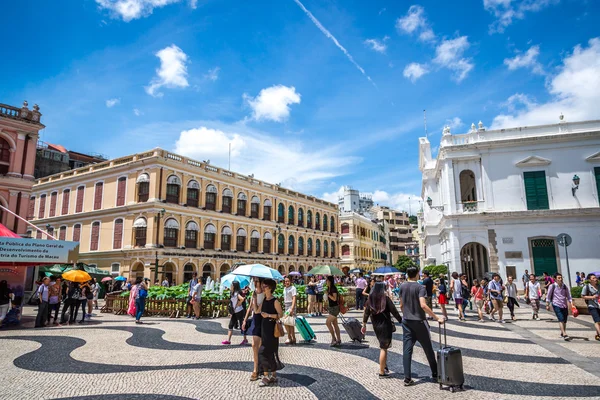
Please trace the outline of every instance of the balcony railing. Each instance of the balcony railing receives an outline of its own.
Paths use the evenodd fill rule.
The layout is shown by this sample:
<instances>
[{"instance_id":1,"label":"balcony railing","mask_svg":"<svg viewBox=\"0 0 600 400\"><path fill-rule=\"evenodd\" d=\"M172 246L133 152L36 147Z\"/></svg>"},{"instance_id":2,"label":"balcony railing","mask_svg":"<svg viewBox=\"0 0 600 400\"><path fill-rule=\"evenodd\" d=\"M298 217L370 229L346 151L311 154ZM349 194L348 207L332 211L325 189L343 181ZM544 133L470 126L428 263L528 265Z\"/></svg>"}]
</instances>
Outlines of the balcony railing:
<instances>
[{"instance_id":1,"label":"balcony railing","mask_svg":"<svg viewBox=\"0 0 600 400\"><path fill-rule=\"evenodd\" d=\"M466 201L464 202L456 204L458 205L457 209L458 213L474 213L478 212L483 204L483 201Z\"/></svg>"}]
</instances>

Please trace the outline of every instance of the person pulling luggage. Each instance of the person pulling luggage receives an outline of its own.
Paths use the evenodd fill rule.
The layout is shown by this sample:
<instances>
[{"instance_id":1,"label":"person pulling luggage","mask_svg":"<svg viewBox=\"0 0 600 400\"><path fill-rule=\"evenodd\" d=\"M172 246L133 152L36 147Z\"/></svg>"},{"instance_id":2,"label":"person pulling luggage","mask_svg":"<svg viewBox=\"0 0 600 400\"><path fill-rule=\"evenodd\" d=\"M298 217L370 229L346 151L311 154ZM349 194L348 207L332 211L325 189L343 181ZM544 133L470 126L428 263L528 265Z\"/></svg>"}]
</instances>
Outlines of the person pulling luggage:
<instances>
[{"instance_id":1,"label":"person pulling luggage","mask_svg":"<svg viewBox=\"0 0 600 400\"><path fill-rule=\"evenodd\" d=\"M425 353L430 367L433 381L437 381L437 363L429 332L429 327L426 321L426 313L441 325L444 324L444 319L436 315L427 304L426 299L427 295L425 287L417 282L419 269L415 267L410 267L407 271L407 275L408 281L402 284L400 288L400 306L403 316L402 322L403 334L403 367L405 376L404 381L404 386L410 386L415 383L411 377L411 368L413 349L416 343L419 342Z\"/></svg>"}]
</instances>

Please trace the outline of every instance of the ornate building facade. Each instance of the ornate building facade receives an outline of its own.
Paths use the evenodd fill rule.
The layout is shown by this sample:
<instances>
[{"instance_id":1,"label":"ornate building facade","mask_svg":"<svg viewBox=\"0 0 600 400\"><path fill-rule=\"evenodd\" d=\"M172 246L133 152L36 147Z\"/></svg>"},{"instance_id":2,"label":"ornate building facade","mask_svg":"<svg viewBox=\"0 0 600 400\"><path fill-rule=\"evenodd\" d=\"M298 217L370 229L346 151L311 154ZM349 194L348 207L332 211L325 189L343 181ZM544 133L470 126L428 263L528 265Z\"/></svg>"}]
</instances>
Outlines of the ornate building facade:
<instances>
[{"instance_id":1,"label":"ornate building facade","mask_svg":"<svg viewBox=\"0 0 600 400\"><path fill-rule=\"evenodd\" d=\"M409 222L409 217L408 213L395 210L389 207L377 205L371 208L372 215L379 221L385 221L389 226L390 236L389 236L391 255L390 264L395 264L399 256L408 254L409 245L413 242L412 235L412 227Z\"/></svg>"},{"instance_id":2,"label":"ornate building facade","mask_svg":"<svg viewBox=\"0 0 600 400\"><path fill-rule=\"evenodd\" d=\"M340 225L340 240L341 262L342 269L345 273L355 268L361 268L367 271L371 271L379 267L389 264L388 260L390 252L389 242L387 238L389 237L389 230L385 222L379 223L355 212L342 212L339 217Z\"/></svg>"},{"instance_id":3,"label":"ornate building facade","mask_svg":"<svg viewBox=\"0 0 600 400\"><path fill-rule=\"evenodd\" d=\"M215 278L224 275L239 263L262 263L287 274L293 271L307 272L315 266L325 264L339 266L337 205L317 198L290 190L157 148L153 150L83 167L40 179L34 187L28 217L34 224L51 231L58 239L80 241L80 261L129 277L145 276L153 279L156 260L161 274L177 283L189 280L194 272Z\"/></svg>"},{"instance_id":4,"label":"ornate building facade","mask_svg":"<svg viewBox=\"0 0 600 400\"><path fill-rule=\"evenodd\" d=\"M28 109L28 105L26 101L21 108L0 104L0 204L19 216L25 217L30 205L30 199L34 178L34 169L36 153L36 145L39 131L45 127L40 121L41 117L38 106L34 105L32 110ZM0 208L0 222L16 233L23 235L26 231L26 224Z\"/></svg>"}]
</instances>

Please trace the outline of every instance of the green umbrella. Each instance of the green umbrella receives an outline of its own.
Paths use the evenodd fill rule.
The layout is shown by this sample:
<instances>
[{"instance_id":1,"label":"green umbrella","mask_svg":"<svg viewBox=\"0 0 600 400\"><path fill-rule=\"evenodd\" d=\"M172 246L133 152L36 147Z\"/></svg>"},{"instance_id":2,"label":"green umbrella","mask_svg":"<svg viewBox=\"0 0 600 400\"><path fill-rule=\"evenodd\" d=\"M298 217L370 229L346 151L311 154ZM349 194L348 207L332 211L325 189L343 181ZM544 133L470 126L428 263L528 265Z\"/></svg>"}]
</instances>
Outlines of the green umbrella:
<instances>
[{"instance_id":1,"label":"green umbrella","mask_svg":"<svg viewBox=\"0 0 600 400\"><path fill-rule=\"evenodd\" d=\"M345 275L341 270L334 266L324 265L322 266L318 266L310 270L310 273L314 275L326 275L341 276L345 276Z\"/></svg>"}]
</instances>

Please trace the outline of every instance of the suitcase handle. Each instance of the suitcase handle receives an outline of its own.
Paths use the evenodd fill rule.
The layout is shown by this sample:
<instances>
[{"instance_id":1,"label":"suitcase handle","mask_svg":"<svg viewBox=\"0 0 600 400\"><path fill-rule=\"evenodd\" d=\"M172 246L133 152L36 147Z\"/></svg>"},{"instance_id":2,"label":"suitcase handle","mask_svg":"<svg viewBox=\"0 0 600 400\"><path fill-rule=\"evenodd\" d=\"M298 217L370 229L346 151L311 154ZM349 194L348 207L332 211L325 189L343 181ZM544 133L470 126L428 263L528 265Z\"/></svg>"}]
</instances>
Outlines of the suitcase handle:
<instances>
[{"instance_id":1,"label":"suitcase handle","mask_svg":"<svg viewBox=\"0 0 600 400\"><path fill-rule=\"evenodd\" d=\"M444 337L444 348L447 347L446 328L446 324L444 323L445 324L440 324L438 325L439 339L439 348L442 349L442 343L441 339L442 331L443 329Z\"/></svg>"}]
</instances>

